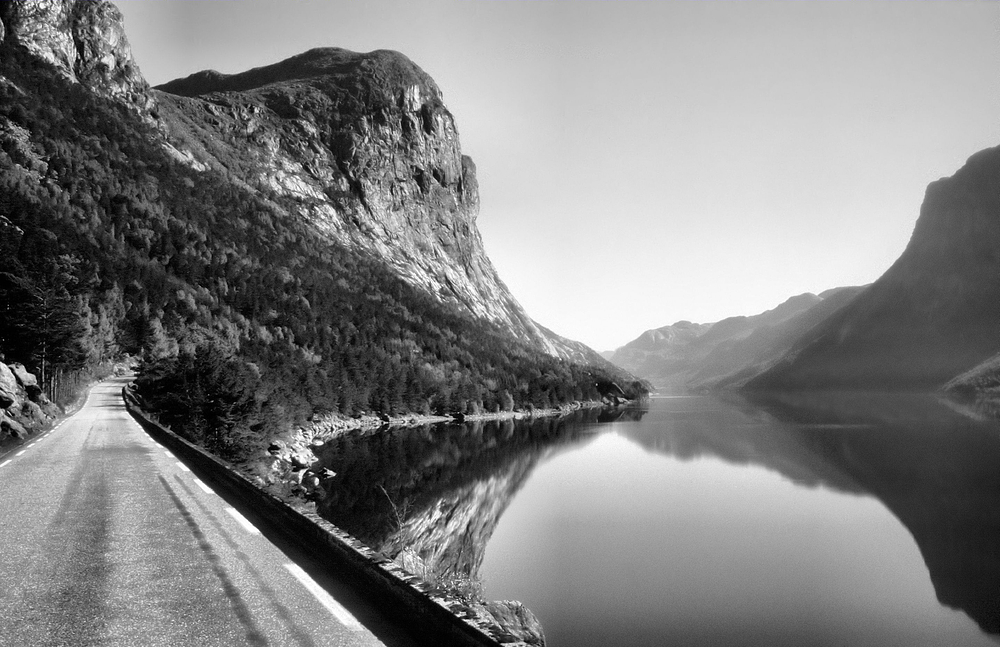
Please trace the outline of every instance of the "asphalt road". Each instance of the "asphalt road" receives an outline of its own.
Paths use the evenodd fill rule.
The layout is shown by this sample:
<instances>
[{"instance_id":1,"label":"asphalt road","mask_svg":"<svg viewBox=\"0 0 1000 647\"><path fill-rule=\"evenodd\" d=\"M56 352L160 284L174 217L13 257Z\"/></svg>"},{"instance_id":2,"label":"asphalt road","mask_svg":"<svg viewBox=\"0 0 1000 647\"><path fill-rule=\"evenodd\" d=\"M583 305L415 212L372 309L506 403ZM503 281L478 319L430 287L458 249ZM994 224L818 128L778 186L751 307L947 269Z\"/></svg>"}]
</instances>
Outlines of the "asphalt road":
<instances>
[{"instance_id":1,"label":"asphalt road","mask_svg":"<svg viewBox=\"0 0 1000 647\"><path fill-rule=\"evenodd\" d=\"M300 646L411 645L401 631L382 621L379 612L329 581L321 585L165 449L155 443L127 413L120 397L123 381L113 380L96 385L82 409L45 435L0 459L0 646L82 646L99 645L170 646L291 645Z\"/></svg>"}]
</instances>

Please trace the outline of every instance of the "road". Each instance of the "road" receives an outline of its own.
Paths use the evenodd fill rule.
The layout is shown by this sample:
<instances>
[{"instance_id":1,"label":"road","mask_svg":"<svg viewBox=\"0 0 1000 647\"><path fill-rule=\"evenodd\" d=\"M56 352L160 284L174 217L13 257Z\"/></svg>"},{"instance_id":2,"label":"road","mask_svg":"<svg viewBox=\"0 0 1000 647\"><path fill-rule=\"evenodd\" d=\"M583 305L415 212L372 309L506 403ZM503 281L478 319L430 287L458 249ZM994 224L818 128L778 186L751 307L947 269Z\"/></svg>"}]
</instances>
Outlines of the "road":
<instances>
[{"instance_id":1,"label":"road","mask_svg":"<svg viewBox=\"0 0 1000 647\"><path fill-rule=\"evenodd\" d=\"M56 428L0 460L0 645L21 646L177 646L292 645L299 647L394 645L412 645L401 630L381 620L379 612L333 582L320 584L240 514L166 450L154 442L126 412L120 394L124 381L110 380L95 386L83 408Z\"/></svg>"}]
</instances>

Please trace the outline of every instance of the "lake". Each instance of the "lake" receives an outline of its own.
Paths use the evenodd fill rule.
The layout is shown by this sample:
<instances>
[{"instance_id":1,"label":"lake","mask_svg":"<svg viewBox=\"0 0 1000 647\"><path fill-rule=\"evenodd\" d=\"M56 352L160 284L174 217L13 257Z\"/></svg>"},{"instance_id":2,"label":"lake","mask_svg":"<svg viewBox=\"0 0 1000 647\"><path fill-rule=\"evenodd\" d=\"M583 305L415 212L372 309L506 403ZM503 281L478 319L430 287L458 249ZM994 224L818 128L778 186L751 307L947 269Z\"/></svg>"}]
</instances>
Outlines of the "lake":
<instances>
[{"instance_id":1,"label":"lake","mask_svg":"<svg viewBox=\"0 0 1000 647\"><path fill-rule=\"evenodd\" d=\"M455 425L403 430L330 442L320 461L337 472L319 512L374 547L448 581L468 578L487 599L517 599L536 613L551 647L598 645L997 645L1000 632L1000 424L968 416L928 396L833 395L776 398L763 402L702 397L652 399L647 406L615 413L583 412L564 420Z\"/></svg>"}]
</instances>

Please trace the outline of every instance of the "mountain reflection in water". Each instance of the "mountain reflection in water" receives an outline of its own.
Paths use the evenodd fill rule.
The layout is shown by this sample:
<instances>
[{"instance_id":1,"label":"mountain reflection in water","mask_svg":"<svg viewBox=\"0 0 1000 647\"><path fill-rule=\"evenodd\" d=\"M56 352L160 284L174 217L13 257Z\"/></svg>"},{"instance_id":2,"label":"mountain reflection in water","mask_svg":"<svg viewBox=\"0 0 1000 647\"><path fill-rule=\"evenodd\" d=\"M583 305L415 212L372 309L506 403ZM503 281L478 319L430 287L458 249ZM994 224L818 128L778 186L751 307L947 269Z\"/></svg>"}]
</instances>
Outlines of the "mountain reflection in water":
<instances>
[{"instance_id":1,"label":"mountain reflection in water","mask_svg":"<svg viewBox=\"0 0 1000 647\"><path fill-rule=\"evenodd\" d=\"M739 467L762 467L801 487L875 498L901 522L918 546L939 603L967 614L986 634L1000 635L1000 424L963 415L930 396L825 395L785 396L758 400L697 398L676 402L652 400L648 409L629 409L617 422L597 412L582 412L570 418L464 424L401 430L330 441L320 456L321 465L338 473L326 483L327 495L318 508L323 516L394 559L413 555L427 572L478 577L487 545L508 505L524 487L524 497L537 497L539 491L525 486L538 466L566 462L604 432L620 436L652 453L690 463L706 458ZM661 625L671 622L669 614L646 623L634 644L660 644L665 637L687 644L746 644L748 627L735 627L730 637L707 633L687 636ZM539 616L548 633L548 617L555 628L562 621L578 623L585 611L536 609L528 593L525 602ZM573 513L564 502L557 525L575 524L569 533L595 533L582 541L601 542L596 532L564 515ZM613 467L599 457L590 459L591 470L614 483ZM771 644L792 644L817 627L799 623L796 636L778 637ZM846 635L821 635L811 644L842 644ZM887 625L872 635L900 639L896 625ZM558 604L568 591L556 586L544 604ZM662 503L665 492L630 492L621 496L650 496ZM705 618L727 611L725 605L702 608ZM666 545L662 560L685 558ZM566 557L560 568L588 569ZM608 624L624 607L592 622ZM582 644L582 627L567 644ZM594 553L616 550L614 546L599 546ZM649 561L650 553L636 558L639 565ZM517 587L504 594L519 598ZM847 616L836 627L851 626ZM655 541L655 537L638 537L639 542ZM658 577L652 569L644 577ZM657 595L655 588L641 595Z\"/></svg>"},{"instance_id":2,"label":"mountain reflection in water","mask_svg":"<svg viewBox=\"0 0 1000 647\"><path fill-rule=\"evenodd\" d=\"M864 492L875 496L901 521L915 539L926 564L939 602L965 612L987 633L1000 635L1000 425L995 421L978 420L958 414L944 402L930 396L911 395L829 394L821 396L772 397L755 403L781 423L758 441L768 457L754 461L796 479L796 467L810 468L818 482L831 488ZM718 456L732 460L731 452Z\"/></svg>"},{"instance_id":3,"label":"mountain reflection in water","mask_svg":"<svg viewBox=\"0 0 1000 647\"><path fill-rule=\"evenodd\" d=\"M508 504L541 459L566 446L579 444L601 432L601 423L623 418L640 419L644 411L633 409L581 410L566 416L519 421L484 421L387 430L368 435L347 436L329 441L318 454L317 472L327 467L337 475L323 483L326 495L318 504L316 512L372 547L435 581L455 575L476 580L488 541Z\"/></svg>"},{"instance_id":4,"label":"mountain reflection in water","mask_svg":"<svg viewBox=\"0 0 1000 647\"><path fill-rule=\"evenodd\" d=\"M758 396L752 401L731 396L724 405L673 417L668 435L654 425L631 427L623 434L648 450L685 459L710 456L735 464L754 464L773 470L799 485L874 496L900 520L918 544L940 603L967 613L986 633L1000 634L1000 423L967 417L933 396L906 394L824 393ZM731 432L739 418L740 434Z\"/></svg>"}]
</instances>

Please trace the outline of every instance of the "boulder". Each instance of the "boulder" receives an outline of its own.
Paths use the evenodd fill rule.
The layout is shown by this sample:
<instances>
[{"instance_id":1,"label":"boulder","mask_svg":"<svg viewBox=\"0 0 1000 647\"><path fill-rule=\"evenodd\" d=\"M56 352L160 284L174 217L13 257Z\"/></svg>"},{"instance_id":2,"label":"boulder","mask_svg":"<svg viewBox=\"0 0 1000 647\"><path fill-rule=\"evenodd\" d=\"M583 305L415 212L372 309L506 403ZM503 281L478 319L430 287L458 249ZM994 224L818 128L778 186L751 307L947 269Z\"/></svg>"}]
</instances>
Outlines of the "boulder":
<instances>
[{"instance_id":1,"label":"boulder","mask_svg":"<svg viewBox=\"0 0 1000 647\"><path fill-rule=\"evenodd\" d=\"M23 440L28 436L27 430L17 421L9 417L4 413L0 412L0 439L7 437Z\"/></svg>"},{"instance_id":2,"label":"boulder","mask_svg":"<svg viewBox=\"0 0 1000 647\"><path fill-rule=\"evenodd\" d=\"M17 363L12 363L9 367L16 380L23 388L31 401L37 401L42 391L35 375L27 371L23 364Z\"/></svg>"},{"instance_id":3,"label":"boulder","mask_svg":"<svg viewBox=\"0 0 1000 647\"><path fill-rule=\"evenodd\" d=\"M0 362L0 409L6 409L13 406L17 403L17 383L14 374L6 364Z\"/></svg>"},{"instance_id":4,"label":"boulder","mask_svg":"<svg viewBox=\"0 0 1000 647\"><path fill-rule=\"evenodd\" d=\"M20 410L20 419L26 424L34 428L39 428L51 417L35 402L29 400L22 403Z\"/></svg>"},{"instance_id":5,"label":"boulder","mask_svg":"<svg viewBox=\"0 0 1000 647\"><path fill-rule=\"evenodd\" d=\"M541 647L545 646L545 640L542 625L534 614L519 601L489 601L484 605L500 627L502 627L509 636L524 643Z\"/></svg>"}]
</instances>

